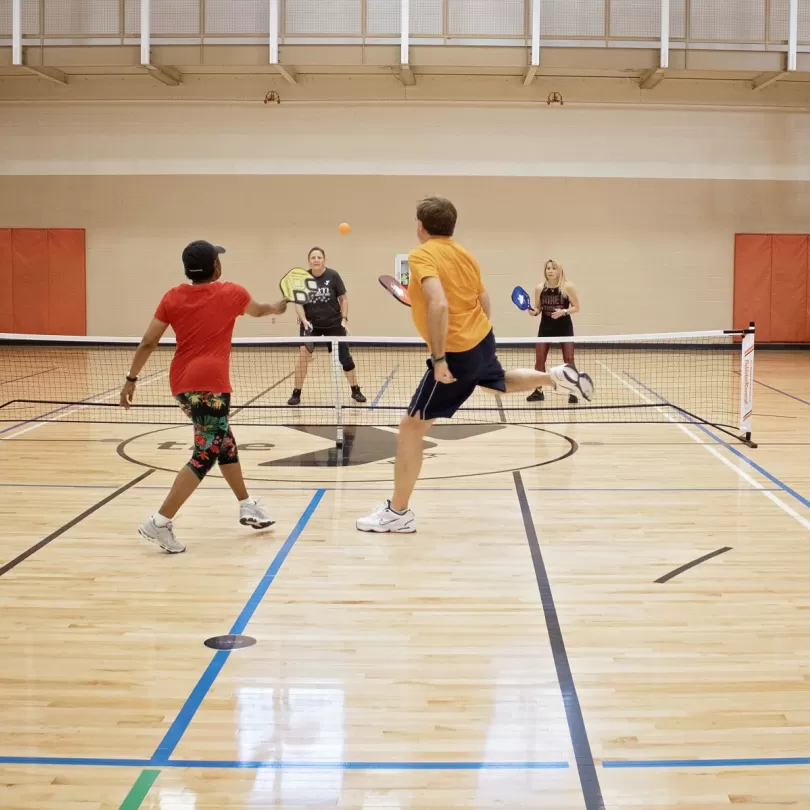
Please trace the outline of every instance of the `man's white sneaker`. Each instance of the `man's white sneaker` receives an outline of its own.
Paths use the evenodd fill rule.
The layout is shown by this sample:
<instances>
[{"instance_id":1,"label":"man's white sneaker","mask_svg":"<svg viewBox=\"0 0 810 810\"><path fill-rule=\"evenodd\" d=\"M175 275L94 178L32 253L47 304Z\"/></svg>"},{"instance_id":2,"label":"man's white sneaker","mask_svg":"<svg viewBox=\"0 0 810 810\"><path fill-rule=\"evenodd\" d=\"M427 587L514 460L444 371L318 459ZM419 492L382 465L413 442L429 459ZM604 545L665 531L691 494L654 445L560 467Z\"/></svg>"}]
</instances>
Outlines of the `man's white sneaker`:
<instances>
[{"instance_id":1,"label":"man's white sneaker","mask_svg":"<svg viewBox=\"0 0 810 810\"><path fill-rule=\"evenodd\" d=\"M267 528L276 522L264 509L258 501L250 500L240 505L240 516L239 521L242 525L249 526L254 529L258 530Z\"/></svg>"},{"instance_id":2,"label":"man's white sneaker","mask_svg":"<svg viewBox=\"0 0 810 810\"><path fill-rule=\"evenodd\" d=\"M360 518L355 522L358 530L369 532L377 532L412 533L416 531L415 514L409 509L402 513L397 512L392 509L389 499L374 509L373 513L366 517Z\"/></svg>"},{"instance_id":3,"label":"man's white sneaker","mask_svg":"<svg viewBox=\"0 0 810 810\"><path fill-rule=\"evenodd\" d=\"M587 401L591 401L595 390L594 384L590 376L586 373L577 371L572 365L565 364L551 368L548 372L555 384L556 388L561 389L575 395L579 394Z\"/></svg>"},{"instance_id":4,"label":"man's white sneaker","mask_svg":"<svg viewBox=\"0 0 810 810\"><path fill-rule=\"evenodd\" d=\"M172 521L165 526L161 527L156 524L154 517L150 517L139 529L139 534L144 538L158 545L164 550L169 553L181 553L186 550L186 546L177 539L174 534Z\"/></svg>"}]
</instances>

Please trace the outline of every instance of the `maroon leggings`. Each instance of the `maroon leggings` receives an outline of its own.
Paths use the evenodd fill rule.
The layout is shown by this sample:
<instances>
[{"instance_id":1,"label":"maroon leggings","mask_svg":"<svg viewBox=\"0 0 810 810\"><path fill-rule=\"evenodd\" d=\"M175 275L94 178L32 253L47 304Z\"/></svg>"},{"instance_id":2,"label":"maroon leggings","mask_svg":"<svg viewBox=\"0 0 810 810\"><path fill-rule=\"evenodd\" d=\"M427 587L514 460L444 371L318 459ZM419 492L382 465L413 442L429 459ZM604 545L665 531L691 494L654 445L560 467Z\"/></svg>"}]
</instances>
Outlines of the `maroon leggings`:
<instances>
[{"instance_id":1,"label":"maroon leggings","mask_svg":"<svg viewBox=\"0 0 810 810\"><path fill-rule=\"evenodd\" d=\"M548 343L538 343L536 346L536 357L535 370L545 372L546 370L546 362L548 354L552 344ZM560 344L562 350L563 362L567 364L574 365L574 342L564 342Z\"/></svg>"}]
</instances>

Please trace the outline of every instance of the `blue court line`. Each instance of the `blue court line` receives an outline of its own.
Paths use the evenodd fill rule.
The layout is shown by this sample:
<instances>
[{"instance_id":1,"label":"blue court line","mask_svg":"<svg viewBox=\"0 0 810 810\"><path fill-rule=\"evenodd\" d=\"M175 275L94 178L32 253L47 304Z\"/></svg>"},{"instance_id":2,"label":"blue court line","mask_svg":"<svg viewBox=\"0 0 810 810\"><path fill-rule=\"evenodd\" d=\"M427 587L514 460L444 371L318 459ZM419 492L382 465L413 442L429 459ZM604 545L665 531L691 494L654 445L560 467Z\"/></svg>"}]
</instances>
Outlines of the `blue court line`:
<instances>
[{"instance_id":1,"label":"blue court line","mask_svg":"<svg viewBox=\"0 0 810 810\"><path fill-rule=\"evenodd\" d=\"M377 406L398 369L398 364L395 365L390 373L383 383L377 394L371 404L370 409L374 410Z\"/></svg>"},{"instance_id":2,"label":"blue court line","mask_svg":"<svg viewBox=\"0 0 810 810\"><path fill-rule=\"evenodd\" d=\"M202 760L176 759L160 763L161 768L313 770L436 771L525 770L558 770L571 768L568 761L419 761L415 762L395 761L341 761L333 762L301 761L274 761ZM602 768L632 770L692 768L750 768L810 766L810 757L771 757L767 758L739 758L636 760L604 760L601 764ZM142 768L151 767L155 764L151 759L75 757L0 756L0 765L32 765L103 767L125 767Z\"/></svg>"},{"instance_id":3,"label":"blue court line","mask_svg":"<svg viewBox=\"0 0 810 810\"><path fill-rule=\"evenodd\" d=\"M736 448L716 435L704 425L696 421L690 421L690 425L700 430L713 439L715 443L721 445L738 458L754 469L784 492L790 495L810 510L810 501ZM628 372L626 372L627 376L643 388L658 398L663 404L673 405L655 391Z\"/></svg>"},{"instance_id":4,"label":"blue court line","mask_svg":"<svg viewBox=\"0 0 810 810\"><path fill-rule=\"evenodd\" d=\"M748 485L744 487L674 487L634 487L612 488L587 487L581 488L525 487L526 491L565 492L676 492L734 492L747 493L753 491ZM771 488L764 488L770 491L781 491L776 487Z\"/></svg>"},{"instance_id":5,"label":"blue court line","mask_svg":"<svg viewBox=\"0 0 810 810\"><path fill-rule=\"evenodd\" d=\"M215 653L211 661L191 693L186 700L147 765L164 765L176 748L232 651L228 650L220 650ZM293 529L280 549L229 631L229 634L241 634L254 614L296 542L325 494L325 490L319 488L314 495Z\"/></svg>"},{"instance_id":6,"label":"blue court line","mask_svg":"<svg viewBox=\"0 0 810 810\"><path fill-rule=\"evenodd\" d=\"M662 760L604 760L602 766L607 769L643 769L666 768L721 768L768 767L810 765L810 757L775 757L771 758L737 758Z\"/></svg>"},{"instance_id":7,"label":"blue court line","mask_svg":"<svg viewBox=\"0 0 810 810\"><path fill-rule=\"evenodd\" d=\"M162 768L245 769L361 770L424 771L533 770L569 769L568 761L475 761L471 762L455 761L424 761L418 762L396 761L338 761L334 762L302 761L268 761L194 760L177 759L161 763ZM116 758L52 757L0 756L0 764L88 766L103 767L150 767L155 764L149 759Z\"/></svg>"},{"instance_id":8,"label":"blue court line","mask_svg":"<svg viewBox=\"0 0 810 810\"><path fill-rule=\"evenodd\" d=\"M202 763L195 760L172 760L170 764L177 767L236 768L300 769L361 770L430 771L446 770L459 771L494 770L524 770L569 769L569 763L564 761L497 762L493 761L475 762L445 762L441 761L405 762L365 761L329 762L240 762L214 761Z\"/></svg>"},{"instance_id":9,"label":"blue court line","mask_svg":"<svg viewBox=\"0 0 810 810\"><path fill-rule=\"evenodd\" d=\"M759 385L773 391L804 404L810 406L810 402L795 395L789 393L783 390L767 384L755 379L754 382Z\"/></svg>"}]
</instances>

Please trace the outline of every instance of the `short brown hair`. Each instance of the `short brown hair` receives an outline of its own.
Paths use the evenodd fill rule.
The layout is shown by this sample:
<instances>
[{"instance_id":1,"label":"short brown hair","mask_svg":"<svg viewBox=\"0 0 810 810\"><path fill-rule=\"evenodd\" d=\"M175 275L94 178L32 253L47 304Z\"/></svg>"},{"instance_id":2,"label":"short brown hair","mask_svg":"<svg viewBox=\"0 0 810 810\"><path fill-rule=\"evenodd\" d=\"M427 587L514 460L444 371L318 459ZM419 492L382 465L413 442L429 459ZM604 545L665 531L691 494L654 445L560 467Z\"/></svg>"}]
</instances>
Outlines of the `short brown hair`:
<instances>
[{"instance_id":1,"label":"short brown hair","mask_svg":"<svg viewBox=\"0 0 810 810\"><path fill-rule=\"evenodd\" d=\"M444 198L436 197L430 197L421 201L417 208L417 218L430 236L442 236L449 237L453 236L457 220L457 211L453 203Z\"/></svg>"}]
</instances>

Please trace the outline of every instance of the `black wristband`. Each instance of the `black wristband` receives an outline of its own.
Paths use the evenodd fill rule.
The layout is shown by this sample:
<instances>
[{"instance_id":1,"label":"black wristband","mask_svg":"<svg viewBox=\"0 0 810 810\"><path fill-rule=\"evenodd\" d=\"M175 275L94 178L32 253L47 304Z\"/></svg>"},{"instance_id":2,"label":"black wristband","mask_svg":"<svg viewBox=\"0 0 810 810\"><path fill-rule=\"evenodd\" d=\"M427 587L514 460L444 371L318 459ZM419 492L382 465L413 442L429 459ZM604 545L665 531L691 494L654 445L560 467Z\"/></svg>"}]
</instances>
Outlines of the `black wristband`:
<instances>
[{"instance_id":1,"label":"black wristband","mask_svg":"<svg viewBox=\"0 0 810 810\"><path fill-rule=\"evenodd\" d=\"M138 377L130 377L128 374L126 377L127 382L134 383L138 382Z\"/></svg>"},{"instance_id":2,"label":"black wristband","mask_svg":"<svg viewBox=\"0 0 810 810\"><path fill-rule=\"evenodd\" d=\"M446 357L447 356L443 355L439 357L431 356L432 360L434 364L441 362L446 362Z\"/></svg>"}]
</instances>

